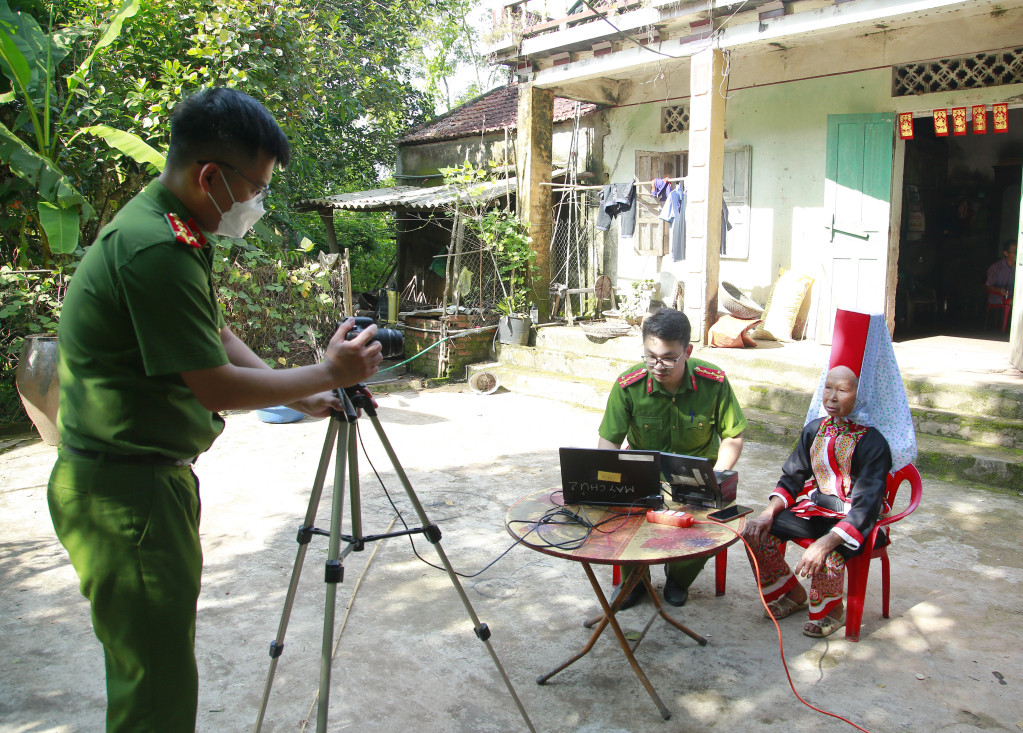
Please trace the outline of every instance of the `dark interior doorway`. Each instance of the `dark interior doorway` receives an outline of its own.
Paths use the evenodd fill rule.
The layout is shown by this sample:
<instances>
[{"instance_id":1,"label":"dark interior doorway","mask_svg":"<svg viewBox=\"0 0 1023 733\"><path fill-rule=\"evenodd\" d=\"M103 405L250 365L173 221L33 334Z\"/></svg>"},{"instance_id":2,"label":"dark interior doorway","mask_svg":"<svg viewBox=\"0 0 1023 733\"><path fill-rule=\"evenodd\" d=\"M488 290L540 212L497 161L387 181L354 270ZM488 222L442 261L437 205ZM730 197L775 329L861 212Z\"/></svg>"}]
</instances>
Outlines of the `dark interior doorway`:
<instances>
[{"instance_id":1,"label":"dark interior doorway","mask_svg":"<svg viewBox=\"0 0 1023 733\"><path fill-rule=\"evenodd\" d=\"M987 134L973 134L972 125L965 136L936 137L931 119L924 117L914 119L914 139L905 142L902 218L899 250L895 340L934 335L952 335L1008 340L1008 333L1002 333L1000 319L993 318L985 326L986 298L984 287L988 267L1000 257L1005 242L1016 238L1019 226L1021 187L1023 172L1023 109L1009 109L1009 132L994 134L989 111Z\"/></svg>"}]
</instances>

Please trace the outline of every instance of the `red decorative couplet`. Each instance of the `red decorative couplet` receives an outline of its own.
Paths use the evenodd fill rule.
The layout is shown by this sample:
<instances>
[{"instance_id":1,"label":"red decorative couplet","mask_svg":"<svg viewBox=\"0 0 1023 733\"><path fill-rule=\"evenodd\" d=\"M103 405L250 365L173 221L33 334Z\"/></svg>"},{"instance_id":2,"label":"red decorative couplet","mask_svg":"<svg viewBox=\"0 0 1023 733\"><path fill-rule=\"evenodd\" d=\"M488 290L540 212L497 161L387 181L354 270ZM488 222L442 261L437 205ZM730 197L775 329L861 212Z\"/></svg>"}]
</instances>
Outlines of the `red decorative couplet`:
<instances>
[{"instance_id":1,"label":"red decorative couplet","mask_svg":"<svg viewBox=\"0 0 1023 733\"><path fill-rule=\"evenodd\" d=\"M972 107L972 116L973 134L985 134L987 131L987 111L985 105L976 105Z\"/></svg>"},{"instance_id":2,"label":"red decorative couplet","mask_svg":"<svg viewBox=\"0 0 1023 733\"><path fill-rule=\"evenodd\" d=\"M935 133L936 136L948 136L949 133L947 109L933 109L933 114Z\"/></svg>"},{"instance_id":3,"label":"red decorative couplet","mask_svg":"<svg viewBox=\"0 0 1023 733\"><path fill-rule=\"evenodd\" d=\"M1008 130L1008 103L993 104L993 130L997 133L1006 133Z\"/></svg>"},{"instance_id":4,"label":"red decorative couplet","mask_svg":"<svg viewBox=\"0 0 1023 733\"><path fill-rule=\"evenodd\" d=\"M952 113L953 134L957 136L966 135L967 131L967 120L968 122L967 108L964 107L960 108L953 108Z\"/></svg>"},{"instance_id":5,"label":"red decorative couplet","mask_svg":"<svg viewBox=\"0 0 1023 733\"><path fill-rule=\"evenodd\" d=\"M898 126L900 139L904 140L913 139L914 135L913 126L913 114L909 112L898 114Z\"/></svg>"}]
</instances>

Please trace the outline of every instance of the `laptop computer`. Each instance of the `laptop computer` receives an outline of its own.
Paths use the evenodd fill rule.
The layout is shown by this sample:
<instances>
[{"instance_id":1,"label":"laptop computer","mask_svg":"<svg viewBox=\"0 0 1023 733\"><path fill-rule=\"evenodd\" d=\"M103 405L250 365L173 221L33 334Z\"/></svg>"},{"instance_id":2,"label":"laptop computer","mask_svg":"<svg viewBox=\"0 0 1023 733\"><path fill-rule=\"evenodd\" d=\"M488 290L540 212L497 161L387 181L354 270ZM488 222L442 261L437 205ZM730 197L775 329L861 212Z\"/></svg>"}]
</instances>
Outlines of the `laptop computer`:
<instances>
[{"instance_id":1,"label":"laptop computer","mask_svg":"<svg viewBox=\"0 0 1023 733\"><path fill-rule=\"evenodd\" d=\"M571 448L561 447L560 453L563 498L564 504L585 504L615 506L637 505L658 508L664 504L661 498L661 480L660 453L655 451L640 451L588 448Z\"/></svg>"},{"instance_id":2,"label":"laptop computer","mask_svg":"<svg viewBox=\"0 0 1023 733\"><path fill-rule=\"evenodd\" d=\"M669 484L672 500L680 503L720 509L736 500L737 472L732 470L724 471L714 471L712 459L700 457L667 453L661 453L660 465L664 481Z\"/></svg>"}]
</instances>

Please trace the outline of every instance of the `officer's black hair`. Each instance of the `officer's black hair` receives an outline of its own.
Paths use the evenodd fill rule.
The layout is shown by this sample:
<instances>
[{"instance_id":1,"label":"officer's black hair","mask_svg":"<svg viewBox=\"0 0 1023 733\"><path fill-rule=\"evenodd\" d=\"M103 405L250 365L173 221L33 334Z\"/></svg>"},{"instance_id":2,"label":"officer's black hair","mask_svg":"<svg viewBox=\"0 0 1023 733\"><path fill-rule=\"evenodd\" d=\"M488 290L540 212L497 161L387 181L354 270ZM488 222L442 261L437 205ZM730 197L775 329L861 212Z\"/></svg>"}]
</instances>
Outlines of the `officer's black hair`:
<instances>
[{"instance_id":1,"label":"officer's black hair","mask_svg":"<svg viewBox=\"0 0 1023 733\"><path fill-rule=\"evenodd\" d=\"M663 308L645 319L642 324L642 336L644 340L649 336L653 336L663 341L678 341L685 345L689 344L691 333L691 325L687 316L680 311L667 308Z\"/></svg>"},{"instance_id":2,"label":"officer's black hair","mask_svg":"<svg viewBox=\"0 0 1023 733\"><path fill-rule=\"evenodd\" d=\"M274 158L279 167L286 167L290 161L291 153L289 141L270 113L257 100L239 90L223 87L204 89L180 102L171 113L171 134L167 163L168 167L183 168L199 160L223 161L235 165L242 165L262 151Z\"/></svg>"}]
</instances>

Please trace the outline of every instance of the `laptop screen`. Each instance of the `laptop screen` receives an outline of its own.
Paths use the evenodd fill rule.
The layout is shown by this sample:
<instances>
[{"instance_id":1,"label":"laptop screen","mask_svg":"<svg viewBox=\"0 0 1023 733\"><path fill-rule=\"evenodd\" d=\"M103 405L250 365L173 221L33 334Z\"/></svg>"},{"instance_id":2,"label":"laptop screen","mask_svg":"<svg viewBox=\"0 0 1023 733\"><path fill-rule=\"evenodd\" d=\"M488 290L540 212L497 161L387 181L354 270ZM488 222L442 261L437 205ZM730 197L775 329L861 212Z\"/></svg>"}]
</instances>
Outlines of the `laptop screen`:
<instances>
[{"instance_id":1,"label":"laptop screen","mask_svg":"<svg viewBox=\"0 0 1023 733\"><path fill-rule=\"evenodd\" d=\"M660 452L652 451L636 451L589 448L564 448L560 449L563 498L565 504L588 504L626 506L646 497L661 494Z\"/></svg>"},{"instance_id":2,"label":"laptop screen","mask_svg":"<svg viewBox=\"0 0 1023 733\"><path fill-rule=\"evenodd\" d=\"M714 461L708 458L667 453L662 453L660 462L663 478L670 486L673 501L691 505L720 508L735 499L735 486L737 479L734 471L714 472ZM719 482L726 485L728 491L724 491Z\"/></svg>"}]
</instances>

